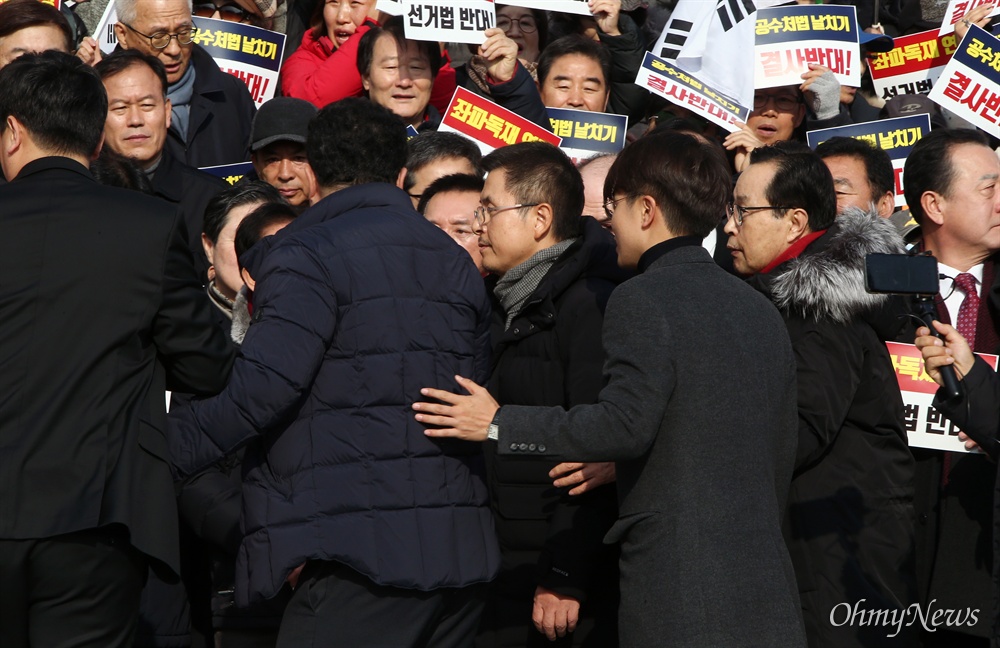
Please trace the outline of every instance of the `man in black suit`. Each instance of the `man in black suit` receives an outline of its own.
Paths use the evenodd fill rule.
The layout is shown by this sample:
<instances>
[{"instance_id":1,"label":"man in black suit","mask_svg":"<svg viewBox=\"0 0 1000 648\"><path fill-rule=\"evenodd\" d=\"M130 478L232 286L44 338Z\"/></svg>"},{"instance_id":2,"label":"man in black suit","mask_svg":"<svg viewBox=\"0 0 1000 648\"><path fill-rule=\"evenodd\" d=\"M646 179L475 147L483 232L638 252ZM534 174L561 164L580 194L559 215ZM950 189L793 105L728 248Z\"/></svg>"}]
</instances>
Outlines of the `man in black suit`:
<instances>
[{"instance_id":1,"label":"man in black suit","mask_svg":"<svg viewBox=\"0 0 1000 648\"><path fill-rule=\"evenodd\" d=\"M11 182L0 188L0 482L0 632L5 646L130 645L147 564L166 574L178 569L175 501L166 452L164 388L206 394L223 388L233 358L228 343L211 320L209 305L190 268L190 253L178 233L179 217L175 209L142 194L99 186L86 167L100 145L108 103L98 74L76 58L59 52L22 56L0 71L0 165Z\"/></svg>"},{"instance_id":2,"label":"man in black suit","mask_svg":"<svg viewBox=\"0 0 1000 648\"><path fill-rule=\"evenodd\" d=\"M666 132L641 139L624 149L608 173L604 194L621 266L638 268L640 275L617 286L606 307L603 330L605 386L594 405L580 405L569 409L498 405L486 390L461 377L458 383L472 395L461 396L434 389L422 389L422 395L446 404L416 403L417 420L442 429L427 429L427 436L496 441L500 456L560 456L585 461L616 461L620 517L604 541L621 541L619 630L621 646L803 646L805 642L793 569L780 529L796 450L795 361L787 333L776 310L750 287L717 266L700 242L716 225L727 204L730 182L726 162L717 147L684 134Z\"/></svg>"}]
</instances>

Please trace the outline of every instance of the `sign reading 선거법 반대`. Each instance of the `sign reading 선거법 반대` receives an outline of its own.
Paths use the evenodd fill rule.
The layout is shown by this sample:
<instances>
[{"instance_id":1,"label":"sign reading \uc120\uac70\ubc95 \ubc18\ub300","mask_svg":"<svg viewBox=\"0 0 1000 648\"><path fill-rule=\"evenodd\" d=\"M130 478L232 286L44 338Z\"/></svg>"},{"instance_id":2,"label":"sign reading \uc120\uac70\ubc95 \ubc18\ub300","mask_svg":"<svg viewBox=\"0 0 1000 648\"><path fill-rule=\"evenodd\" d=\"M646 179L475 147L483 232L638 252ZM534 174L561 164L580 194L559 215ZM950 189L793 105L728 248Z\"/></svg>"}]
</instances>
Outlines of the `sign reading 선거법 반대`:
<instances>
[{"instance_id":1,"label":"sign reading \uc120\uac70\ubc95 \ubc18\ub300","mask_svg":"<svg viewBox=\"0 0 1000 648\"><path fill-rule=\"evenodd\" d=\"M940 36L936 30L923 32L895 38L892 51L879 53L867 62L877 94L884 100L888 100L898 95L928 94L940 76L956 47L956 40L954 34Z\"/></svg>"},{"instance_id":2,"label":"sign reading \uc120\uac70\ubc95 \ubc18\ub300","mask_svg":"<svg viewBox=\"0 0 1000 648\"><path fill-rule=\"evenodd\" d=\"M496 26L496 14L493 0L463 0L459 3L452 0L403 0L404 29L407 39L441 42L463 43L479 45L485 41L484 31Z\"/></svg>"},{"instance_id":3,"label":"sign reading \uc120\uac70\ubc95 \ubc18\ub300","mask_svg":"<svg viewBox=\"0 0 1000 648\"><path fill-rule=\"evenodd\" d=\"M462 87L457 87L450 103L443 116L439 131L457 133L475 141L484 155L498 148L516 143L530 141L545 141L559 147L562 139L547 130L494 103L489 100Z\"/></svg>"},{"instance_id":4,"label":"sign reading \uc120\uac70\ubc95 \ubc18\ub300","mask_svg":"<svg viewBox=\"0 0 1000 648\"><path fill-rule=\"evenodd\" d=\"M958 46L928 97L937 104L994 136L1000 135L1000 40L974 24Z\"/></svg>"},{"instance_id":5,"label":"sign reading \uc120\uac70\ubc95 \ubc18\ub300","mask_svg":"<svg viewBox=\"0 0 1000 648\"><path fill-rule=\"evenodd\" d=\"M746 122L751 109L739 104L733 99L710 87L676 65L647 52L637 75L635 83L700 116L732 132L740 130L735 121Z\"/></svg>"},{"instance_id":6,"label":"sign reading \uc120\uac70\ubc95 \ubc18\ub300","mask_svg":"<svg viewBox=\"0 0 1000 648\"><path fill-rule=\"evenodd\" d=\"M562 139L560 148L576 163L598 154L619 152L624 149L628 116L570 109L548 108L547 111L553 133Z\"/></svg>"},{"instance_id":7,"label":"sign reading \uc120\uac70\ubc95 \ubc18\ub300","mask_svg":"<svg viewBox=\"0 0 1000 648\"><path fill-rule=\"evenodd\" d=\"M817 130L807 132L807 144L814 149L823 142L834 137L848 137L865 141L874 147L883 149L890 157L894 170L895 202L896 206L906 205L903 190L903 171L906 159L916 142L930 132L931 124L929 114L920 114L911 116L875 121Z\"/></svg>"},{"instance_id":8,"label":"sign reading \uc120\uac70\ubc95 \ubc18\ub300","mask_svg":"<svg viewBox=\"0 0 1000 648\"><path fill-rule=\"evenodd\" d=\"M862 61L860 55L858 27L855 8L851 6L823 5L792 5L757 10L756 16L754 56L755 64L755 87L759 89L790 85L802 85L801 75L809 71L809 63L822 65L830 69L841 84L851 87L860 87Z\"/></svg>"},{"instance_id":9,"label":"sign reading \uc120\uac70\ubc95 \ubc18\ub300","mask_svg":"<svg viewBox=\"0 0 1000 648\"><path fill-rule=\"evenodd\" d=\"M968 453L963 441L959 440L958 433L962 431L932 406L933 399L938 387L926 372L920 351L914 345L886 342L904 404L904 423L909 445L913 447ZM996 370L998 363L998 355L976 354Z\"/></svg>"}]
</instances>

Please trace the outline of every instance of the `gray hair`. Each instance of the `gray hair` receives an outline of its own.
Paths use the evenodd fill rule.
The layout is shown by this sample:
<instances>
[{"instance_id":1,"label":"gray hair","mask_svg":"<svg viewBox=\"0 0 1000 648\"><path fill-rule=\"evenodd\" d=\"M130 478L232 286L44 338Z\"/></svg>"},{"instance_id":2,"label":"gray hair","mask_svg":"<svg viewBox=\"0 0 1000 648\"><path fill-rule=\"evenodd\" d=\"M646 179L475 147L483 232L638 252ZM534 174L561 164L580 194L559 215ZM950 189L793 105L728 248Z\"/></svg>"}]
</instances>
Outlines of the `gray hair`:
<instances>
[{"instance_id":1,"label":"gray hair","mask_svg":"<svg viewBox=\"0 0 1000 648\"><path fill-rule=\"evenodd\" d=\"M138 12L137 7L140 0L114 0L115 8L118 22L131 25L136 22ZM188 7L189 13L193 13L193 4L192 0L186 0Z\"/></svg>"}]
</instances>

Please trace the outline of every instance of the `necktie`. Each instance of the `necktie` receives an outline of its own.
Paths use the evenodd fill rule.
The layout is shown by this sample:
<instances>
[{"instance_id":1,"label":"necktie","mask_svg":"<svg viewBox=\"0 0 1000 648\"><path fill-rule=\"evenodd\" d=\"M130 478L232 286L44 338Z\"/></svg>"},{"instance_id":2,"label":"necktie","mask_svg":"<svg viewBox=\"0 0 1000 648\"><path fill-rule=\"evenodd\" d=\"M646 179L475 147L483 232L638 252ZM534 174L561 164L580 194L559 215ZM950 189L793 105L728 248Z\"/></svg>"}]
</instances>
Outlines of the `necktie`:
<instances>
[{"instance_id":1,"label":"necktie","mask_svg":"<svg viewBox=\"0 0 1000 648\"><path fill-rule=\"evenodd\" d=\"M960 306L956 323L956 330L966 339L971 349L975 349L976 326L978 318L980 299L976 280L970 273L961 273L955 278L954 283L956 289L963 293L965 297ZM945 451L943 459L942 487L947 486L952 462L951 453Z\"/></svg>"}]
</instances>

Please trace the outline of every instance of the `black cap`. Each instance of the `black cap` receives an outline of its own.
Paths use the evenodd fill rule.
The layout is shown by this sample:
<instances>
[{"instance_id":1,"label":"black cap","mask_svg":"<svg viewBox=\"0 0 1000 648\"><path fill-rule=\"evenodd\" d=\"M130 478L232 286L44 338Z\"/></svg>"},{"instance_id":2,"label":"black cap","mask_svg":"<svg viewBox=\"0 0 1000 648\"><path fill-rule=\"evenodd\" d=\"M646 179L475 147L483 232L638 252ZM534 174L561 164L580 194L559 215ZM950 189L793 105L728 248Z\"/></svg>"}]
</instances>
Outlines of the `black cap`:
<instances>
[{"instance_id":1,"label":"black cap","mask_svg":"<svg viewBox=\"0 0 1000 648\"><path fill-rule=\"evenodd\" d=\"M251 142L251 150L255 151L274 142L283 141L295 142L304 144L306 141L309 121L319 111L314 105L304 100L288 97L277 97L264 103L257 112L252 123Z\"/></svg>"}]
</instances>

